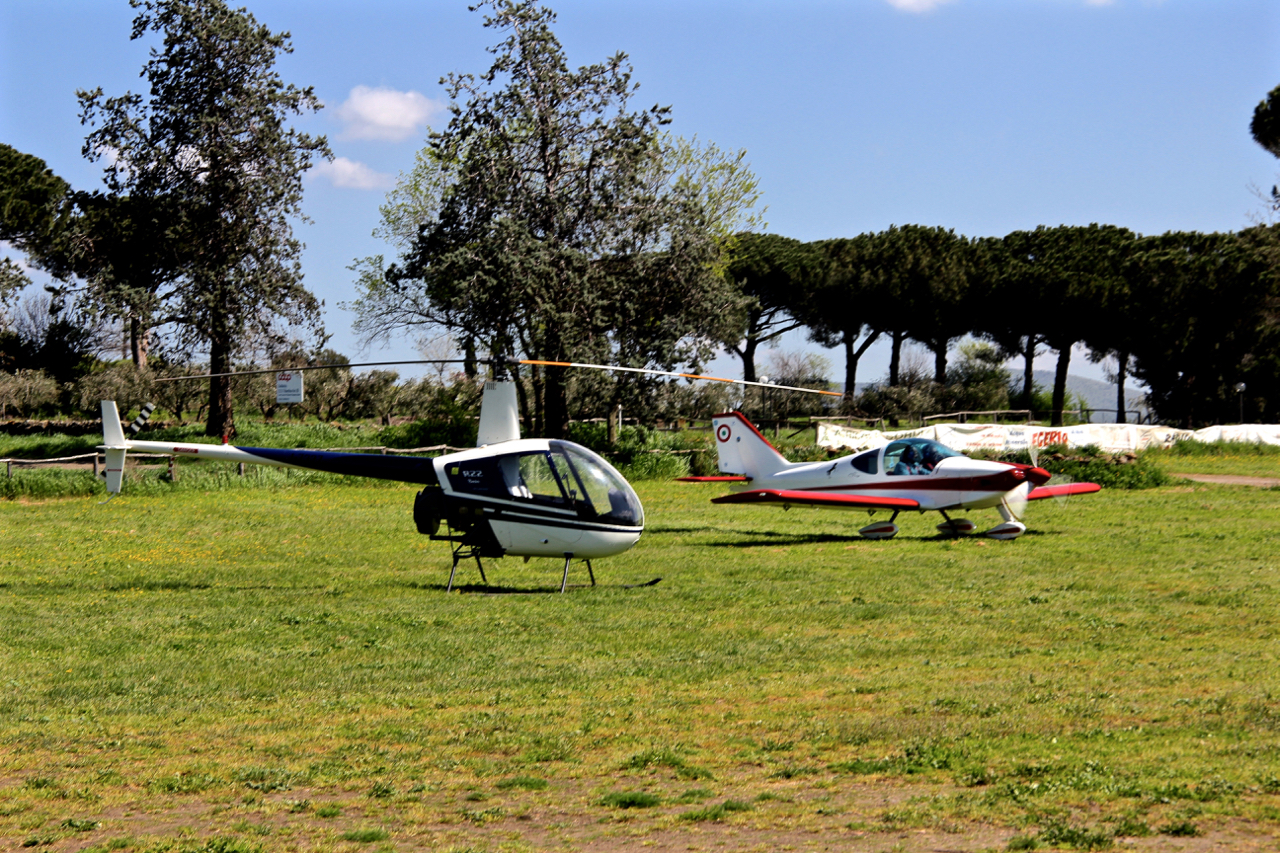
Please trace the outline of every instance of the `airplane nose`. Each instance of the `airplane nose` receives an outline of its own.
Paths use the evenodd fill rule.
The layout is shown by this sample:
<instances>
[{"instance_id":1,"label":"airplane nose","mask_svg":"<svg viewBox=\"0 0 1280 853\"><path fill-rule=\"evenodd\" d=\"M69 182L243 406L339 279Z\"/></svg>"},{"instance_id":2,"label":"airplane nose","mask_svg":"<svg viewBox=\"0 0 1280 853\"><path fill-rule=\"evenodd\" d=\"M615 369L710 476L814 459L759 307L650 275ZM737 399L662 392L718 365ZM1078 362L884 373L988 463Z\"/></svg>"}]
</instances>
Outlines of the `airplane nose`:
<instances>
[{"instance_id":1,"label":"airplane nose","mask_svg":"<svg viewBox=\"0 0 1280 853\"><path fill-rule=\"evenodd\" d=\"M1039 467L1033 467L1025 470L1026 479L1030 481L1036 486L1045 485L1052 477L1051 473L1044 469Z\"/></svg>"}]
</instances>

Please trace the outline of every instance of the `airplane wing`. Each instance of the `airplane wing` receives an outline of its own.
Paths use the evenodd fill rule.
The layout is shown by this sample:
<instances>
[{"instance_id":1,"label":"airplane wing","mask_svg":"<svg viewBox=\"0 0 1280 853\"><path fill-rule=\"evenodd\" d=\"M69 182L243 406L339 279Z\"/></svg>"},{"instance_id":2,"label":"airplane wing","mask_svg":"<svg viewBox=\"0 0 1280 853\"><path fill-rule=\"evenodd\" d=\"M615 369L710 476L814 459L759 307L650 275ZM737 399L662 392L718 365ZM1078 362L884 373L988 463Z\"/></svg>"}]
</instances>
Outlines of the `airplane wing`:
<instances>
[{"instance_id":1,"label":"airplane wing","mask_svg":"<svg viewBox=\"0 0 1280 853\"><path fill-rule=\"evenodd\" d=\"M894 510L917 509L921 505L914 499L877 496L838 494L811 491L766 489L740 492L713 498L712 503L732 503L755 504L778 503L790 506L812 506L839 509L890 509Z\"/></svg>"},{"instance_id":2,"label":"airplane wing","mask_svg":"<svg viewBox=\"0 0 1280 853\"><path fill-rule=\"evenodd\" d=\"M1094 493L1102 490L1100 485L1093 483L1070 483L1051 486L1041 486L1031 490L1027 496L1026 500L1034 500L1080 494Z\"/></svg>"}]
</instances>

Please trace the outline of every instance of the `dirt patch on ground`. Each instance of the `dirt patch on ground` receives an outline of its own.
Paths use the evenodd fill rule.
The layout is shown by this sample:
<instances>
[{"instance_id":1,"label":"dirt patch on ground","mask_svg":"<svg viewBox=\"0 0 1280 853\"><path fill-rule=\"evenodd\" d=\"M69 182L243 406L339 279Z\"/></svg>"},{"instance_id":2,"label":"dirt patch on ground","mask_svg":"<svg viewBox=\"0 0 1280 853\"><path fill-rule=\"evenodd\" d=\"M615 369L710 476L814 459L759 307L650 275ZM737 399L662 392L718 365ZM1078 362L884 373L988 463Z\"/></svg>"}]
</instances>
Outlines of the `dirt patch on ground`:
<instances>
[{"instance_id":1,"label":"dirt patch on ground","mask_svg":"<svg viewBox=\"0 0 1280 853\"><path fill-rule=\"evenodd\" d=\"M260 796L140 796L131 801L97 809L64 805L77 815L78 828L61 819L56 801L37 809L46 819L20 836L0 832L0 849L16 850L29 845L44 851L79 851L129 837L126 850L147 851L172 840L195 847L211 837L233 838L249 850L542 851L569 850L605 853L643 849L662 851L714 850L719 851L902 851L906 853L965 853L1006 849L1015 836L1035 836L1038 827L1015 828L970 821L943 821L927 826L895 824L909 815L913 804L955 792L952 786L828 778L816 784L808 781L776 789L766 798L750 797L752 786L718 785L720 793L699 803L665 802L653 808L610 808L601 804L591 785L582 780L562 780L541 793L439 791L393 795L385 800L334 788L297 789ZM1116 838L1114 844L1121 850L1238 851L1275 850L1280 829L1237 817L1199 820L1196 836ZM728 798L744 805L716 818L691 818L691 812L713 808Z\"/></svg>"},{"instance_id":2,"label":"dirt patch on ground","mask_svg":"<svg viewBox=\"0 0 1280 853\"><path fill-rule=\"evenodd\" d=\"M1280 487L1280 478L1227 475L1195 474L1185 473L1174 473L1170 476L1205 483L1223 485L1240 485L1267 488Z\"/></svg>"}]
</instances>

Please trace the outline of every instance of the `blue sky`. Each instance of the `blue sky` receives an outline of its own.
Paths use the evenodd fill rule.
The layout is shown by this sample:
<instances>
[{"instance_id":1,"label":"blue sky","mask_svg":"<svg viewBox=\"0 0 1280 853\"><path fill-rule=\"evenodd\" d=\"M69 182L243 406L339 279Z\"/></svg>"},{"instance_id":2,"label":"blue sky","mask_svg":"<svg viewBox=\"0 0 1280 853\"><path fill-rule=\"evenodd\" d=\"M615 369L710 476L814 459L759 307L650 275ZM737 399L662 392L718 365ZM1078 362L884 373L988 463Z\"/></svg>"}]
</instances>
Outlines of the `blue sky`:
<instances>
[{"instance_id":1,"label":"blue sky","mask_svg":"<svg viewBox=\"0 0 1280 853\"><path fill-rule=\"evenodd\" d=\"M1038 225L1112 223L1150 234L1177 229L1232 231L1248 225L1262 207L1250 188L1276 183L1280 163L1251 141L1247 129L1254 105L1280 81L1280 4L1266 0L861 0L845 2L559 1L557 32L573 65L597 61L621 49L631 55L642 104L671 104L675 132L746 151L763 189L769 231L804 240L843 236L905 223L941 225L971 236L997 235ZM308 178L304 209L314 222L299 226L307 285L325 301L332 344L354 358L415 358L413 342L362 352L338 303L351 297L352 259L385 250L371 235L388 184L410 164L431 122L440 120L445 96L438 79L449 71L483 71L494 36L462 0L308 0L251 0L247 5L263 24L292 33L295 52L280 62L285 80L314 87L327 108L298 126L327 134L339 160ZM146 45L128 40L133 12L124 0L8 0L0 6L0 141L42 158L79 189L99 186L101 168L83 161L75 89L101 86L110 95L138 89ZM859 379L876 379L887 370L887 352L877 346L863 361ZM843 374L839 351L828 351L835 379ZM1075 359L1073 372L1098 376L1100 370ZM805 347L797 334L783 348Z\"/></svg>"}]
</instances>

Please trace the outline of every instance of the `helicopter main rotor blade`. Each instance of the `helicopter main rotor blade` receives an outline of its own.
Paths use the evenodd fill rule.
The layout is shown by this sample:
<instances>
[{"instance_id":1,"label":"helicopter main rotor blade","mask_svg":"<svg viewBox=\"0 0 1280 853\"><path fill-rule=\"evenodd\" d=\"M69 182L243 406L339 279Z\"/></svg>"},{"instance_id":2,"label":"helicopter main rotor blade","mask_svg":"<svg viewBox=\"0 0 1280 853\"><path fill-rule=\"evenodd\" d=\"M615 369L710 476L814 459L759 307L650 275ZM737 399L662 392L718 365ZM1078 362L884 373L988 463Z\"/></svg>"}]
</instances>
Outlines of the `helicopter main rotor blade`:
<instances>
[{"instance_id":1,"label":"helicopter main rotor blade","mask_svg":"<svg viewBox=\"0 0 1280 853\"><path fill-rule=\"evenodd\" d=\"M734 379L697 374L596 364L528 359L518 360L519 364L530 365L596 369L619 372L625 372L721 382L740 385L793 391L840 397L845 396L838 392Z\"/></svg>"}]
</instances>

